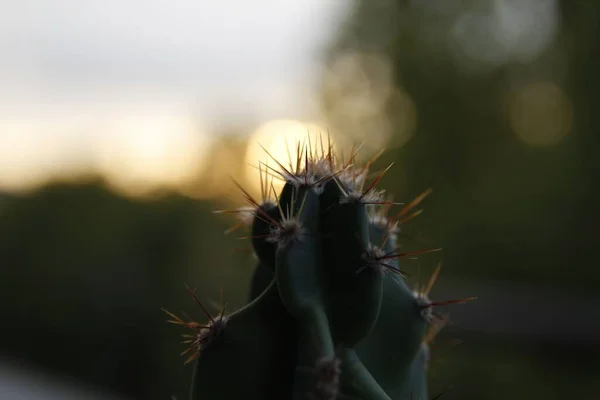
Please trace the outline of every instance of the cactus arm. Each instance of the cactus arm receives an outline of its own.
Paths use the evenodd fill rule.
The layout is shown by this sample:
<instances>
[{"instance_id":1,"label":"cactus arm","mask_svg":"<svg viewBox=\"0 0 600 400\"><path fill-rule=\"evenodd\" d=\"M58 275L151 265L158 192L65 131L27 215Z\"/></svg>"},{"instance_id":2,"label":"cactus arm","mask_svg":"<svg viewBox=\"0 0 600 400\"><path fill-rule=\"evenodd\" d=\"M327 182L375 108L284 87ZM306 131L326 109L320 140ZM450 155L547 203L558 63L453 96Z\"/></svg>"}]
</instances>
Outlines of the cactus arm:
<instances>
[{"instance_id":1,"label":"cactus arm","mask_svg":"<svg viewBox=\"0 0 600 400\"><path fill-rule=\"evenodd\" d=\"M317 357L333 357L334 353L328 318L326 314L319 238L318 234L319 218L319 205L318 196L310 190L297 191L296 198L302 200L294 202L294 212L303 231L300 237L283 244L279 243L276 255L276 279L281 298L288 311L298 322L302 330L311 337L311 341L314 345Z\"/></svg>"},{"instance_id":2,"label":"cactus arm","mask_svg":"<svg viewBox=\"0 0 600 400\"><path fill-rule=\"evenodd\" d=\"M419 305L412 292L400 275L390 273L383 276L383 299L379 317L372 332L356 346L357 352L364 364L386 392L394 399L400 399L405 391L407 376L419 349L427 328L427 321L421 316ZM370 229L371 236L373 243L381 243L386 234L385 227L372 222ZM394 251L395 244L392 237L383 244L383 250L387 253ZM390 261L395 268L399 268L399 263L397 259Z\"/></svg>"},{"instance_id":3,"label":"cactus arm","mask_svg":"<svg viewBox=\"0 0 600 400\"><path fill-rule=\"evenodd\" d=\"M391 399L365 367L359 358L354 349L344 348L337 353L342 361L342 388L344 395L358 398L366 400L391 400Z\"/></svg>"},{"instance_id":4,"label":"cactus arm","mask_svg":"<svg viewBox=\"0 0 600 400\"><path fill-rule=\"evenodd\" d=\"M410 369L407 375L405 388L401 398L408 400L428 400L429 398L427 380L427 374L429 359L429 348L427 344L423 343L420 348L418 353L411 364Z\"/></svg>"},{"instance_id":5,"label":"cactus arm","mask_svg":"<svg viewBox=\"0 0 600 400\"><path fill-rule=\"evenodd\" d=\"M381 274L378 270L365 265L365 259L370 243L366 205L359 202L350 202L341 204L339 200L331 204L326 203L332 199L341 198L342 193L335 179L325 185L322 207L324 211L322 215L325 242L324 246L325 274L331 318L332 329L336 346L353 347L371 331L379 315L382 295L382 281Z\"/></svg>"},{"instance_id":6,"label":"cactus arm","mask_svg":"<svg viewBox=\"0 0 600 400\"><path fill-rule=\"evenodd\" d=\"M414 384L414 388L411 392L414 399L418 400L420 399L425 400L429 399L427 379L427 374L429 358L429 350L428 346L424 344L421 349L411 368L412 374L411 382Z\"/></svg>"},{"instance_id":7,"label":"cactus arm","mask_svg":"<svg viewBox=\"0 0 600 400\"><path fill-rule=\"evenodd\" d=\"M294 321L289 316L281 303L274 280L265 291L251 303L228 316L227 326L202 352L196 362L190 399L199 400L208 398L231 399L247 399L286 398L292 390L293 374L296 362L297 328Z\"/></svg>"},{"instance_id":8,"label":"cactus arm","mask_svg":"<svg viewBox=\"0 0 600 400\"><path fill-rule=\"evenodd\" d=\"M427 400L427 383L428 345L437 331L426 335L427 326L435 321L432 308L465 302L474 298L431 302L428 295L439 270L438 266L425 288L409 289L400 270L398 257L421 254L435 249L409 253L397 253L395 228L391 230L387 213L393 202L382 200L382 192L374 189L382 173L363 191L371 160L365 167L356 169L354 150L348 160L340 162L330 142L318 151L309 142L299 146L296 164L288 170L275 160L282 170L278 173L286 182L278 198L274 191L276 203L271 202L266 182L261 181L262 202L258 202L240 186L251 207L220 212L253 212L254 219L243 218L242 223L251 223L251 241L258 263L252 278L249 304L230 315L212 316L191 292L209 321L204 324L185 320L165 310L170 322L195 332L186 336L186 363L196 358L190 400L217 398L221 399L384 400ZM427 195L427 191L408 204L394 216L397 225L419 213L405 215Z\"/></svg>"}]
</instances>

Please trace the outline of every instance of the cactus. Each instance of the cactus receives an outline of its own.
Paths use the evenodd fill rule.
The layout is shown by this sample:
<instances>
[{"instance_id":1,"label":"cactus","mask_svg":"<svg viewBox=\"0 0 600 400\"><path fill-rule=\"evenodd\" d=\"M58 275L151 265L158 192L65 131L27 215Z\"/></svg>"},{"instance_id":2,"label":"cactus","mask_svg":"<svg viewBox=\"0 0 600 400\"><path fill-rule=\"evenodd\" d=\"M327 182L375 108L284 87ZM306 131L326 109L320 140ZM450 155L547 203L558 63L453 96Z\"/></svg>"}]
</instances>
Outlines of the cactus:
<instances>
[{"instance_id":1,"label":"cactus","mask_svg":"<svg viewBox=\"0 0 600 400\"><path fill-rule=\"evenodd\" d=\"M391 217L387 216L394 203L376 188L387 169L367 185L368 173L372 161L360 168L355 165L356 151L346 160L337 156L329 140L326 147L321 140L319 149L313 149L312 144L298 145L298 159L287 168L272 157L278 165L278 169L260 165L262 194L258 202L238 184L251 206L236 211L251 217L244 219L250 226L252 244L258 263L252 280L248 305L228 315L224 308L214 315L208 312L191 288L190 292L207 319L206 323L187 321L167 311L171 323L183 326L192 332L184 335L186 362L195 362L190 400L210 398L229 399L295 399L320 400L349 399L380 400L401 399L424 400L427 396L426 370L429 357L429 342L440 325L432 311L435 306L464 302L473 298L434 303L427 297L439 271L438 267L426 287L410 290L399 262L401 258L439 250L431 249L415 252L397 251L397 235L400 225L418 214L412 211L431 191L426 191ZM286 182L280 194L275 192L272 181L274 175Z\"/></svg>"}]
</instances>

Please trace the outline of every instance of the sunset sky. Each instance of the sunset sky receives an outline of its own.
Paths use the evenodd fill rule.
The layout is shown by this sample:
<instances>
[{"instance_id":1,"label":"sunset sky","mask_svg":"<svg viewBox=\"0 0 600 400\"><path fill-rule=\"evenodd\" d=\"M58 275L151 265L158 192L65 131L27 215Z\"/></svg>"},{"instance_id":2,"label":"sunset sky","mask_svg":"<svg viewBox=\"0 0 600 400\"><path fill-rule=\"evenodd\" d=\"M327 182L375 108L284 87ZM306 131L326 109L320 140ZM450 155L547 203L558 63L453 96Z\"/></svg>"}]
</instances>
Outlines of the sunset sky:
<instances>
[{"instance_id":1,"label":"sunset sky","mask_svg":"<svg viewBox=\"0 0 600 400\"><path fill-rule=\"evenodd\" d=\"M321 57L353 3L336 0L279 1L275 0L181 0L175 3L165 0L106 0L99 2L82 2L78 0L25 0L3 4L0 14L0 190L16 191L33 188L50 178L85 171L101 173L119 187L178 185L197 173L218 132L233 128L264 138L263 128L286 130L281 121L289 121L290 136L298 137L299 124L325 129L317 101L319 79L325 78L351 92L330 117L350 136L363 134L364 116L370 128L370 143L379 147L389 140L387 120L378 108L392 92L404 106L405 132L395 132L397 143L406 143L418 125L418 113L409 94L395 88L388 61L373 55L349 54L324 74ZM456 10L460 2L414 0L413 7L427 7L430 14L449 13L455 16L449 34L439 38L436 26L431 26L429 41L441 40L454 56L458 65L469 73L511 62L525 62L538 56L553 39L559 25L555 1L491 1L488 8ZM570 129L571 113L569 100L558 83L540 81L507 94L509 117L515 133L525 143L536 146L557 143ZM376 75L364 75L365 62ZM557 116L548 123L547 114Z\"/></svg>"},{"instance_id":2,"label":"sunset sky","mask_svg":"<svg viewBox=\"0 0 600 400\"><path fill-rule=\"evenodd\" d=\"M315 97L315 82L319 77L319 53L337 27L344 12L341 2L333 0L310 0L299 2L283 2L274 0L234 1L181 0L175 3L164 0L109 0L83 3L77 0L27 0L4 3L0 16L0 190L17 190L32 187L53 175L88 169L98 171L119 182L177 182L190 174L218 130L241 125L257 126L270 120L283 118L304 120L319 117Z\"/></svg>"}]
</instances>

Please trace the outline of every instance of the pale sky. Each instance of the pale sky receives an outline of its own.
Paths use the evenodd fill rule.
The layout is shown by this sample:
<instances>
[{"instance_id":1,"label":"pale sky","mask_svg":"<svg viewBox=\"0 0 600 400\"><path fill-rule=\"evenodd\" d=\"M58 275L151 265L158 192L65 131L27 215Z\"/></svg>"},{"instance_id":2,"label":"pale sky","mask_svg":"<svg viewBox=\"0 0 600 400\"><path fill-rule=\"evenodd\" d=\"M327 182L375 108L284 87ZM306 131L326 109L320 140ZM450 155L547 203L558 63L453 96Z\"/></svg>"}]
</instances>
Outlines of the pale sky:
<instances>
[{"instance_id":1,"label":"pale sky","mask_svg":"<svg viewBox=\"0 0 600 400\"><path fill-rule=\"evenodd\" d=\"M17 2L5 1L0 11L0 51L2 58L0 65L0 102L2 113L18 114L51 103L55 104L105 101L141 97L147 100L188 102L207 118L216 118L227 109L252 114L252 109L285 111L286 106L294 106L301 96L288 96L298 90L305 91L315 77L318 52L336 27L342 10L338 0L279 1L275 0L180 0L175 2L164 0L112 0L92 1L70 0L26 0Z\"/></svg>"},{"instance_id":2,"label":"pale sky","mask_svg":"<svg viewBox=\"0 0 600 400\"><path fill-rule=\"evenodd\" d=\"M100 1L68 0L5 0L0 8L0 187L17 187L29 179L41 179L52 171L68 165L92 161L120 158L120 163L132 164L125 154L134 147L138 153L150 147L155 153L137 155L150 163L176 157L165 153L160 143L175 142L171 146L178 149L198 146L220 126L246 122L257 123L279 118L309 118L318 113L314 88L319 77L319 54L344 17L346 3L339 0L312 0L292 1L270 0L104 0ZM135 169L146 170L145 163Z\"/></svg>"}]
</instances>

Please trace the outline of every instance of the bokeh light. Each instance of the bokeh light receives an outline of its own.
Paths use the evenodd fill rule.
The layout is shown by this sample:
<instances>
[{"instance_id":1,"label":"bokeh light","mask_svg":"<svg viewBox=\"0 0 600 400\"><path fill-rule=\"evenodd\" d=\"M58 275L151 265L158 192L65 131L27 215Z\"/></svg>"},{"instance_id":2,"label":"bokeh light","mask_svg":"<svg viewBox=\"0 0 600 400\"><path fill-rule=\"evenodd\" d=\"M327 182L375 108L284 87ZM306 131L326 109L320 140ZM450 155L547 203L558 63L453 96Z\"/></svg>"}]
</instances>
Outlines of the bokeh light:
<instances>
[{"instance_id":1,"label":"bokeh light","mask_svg":"<svg viewBox=\"0 0 600 400\"><path fill-rule=\"evenodd\" d=\"M557 34L559 20L556 0L493 0L490 7L475 7L471 10L457 14L452 30L452 46L456 64L468 70L485 67L495 67L511 62L530 62L540 55L552 42Z\"/></svg>"},{"instance_id":2,"label":"bokeh light","mask_svg":"<svg viewBox=\"0 0 600 400\"><path fill-rule=\"evenodd\" d=\"M556 84L552 82L536 82L524 86L510 96L508 109L510 122L514 133L525 143L532 146L546 146L558 144L570 132L572 125L572 107L569 99L562 89Z\"/></svg>"},{"instance_id":3,"label":"bokeh light","mask_svg":"<svg viewBox=\"0 0 600 400\"><path fill-rule=\"evenodd\" d=\"M176 188L193 179L205 165L207 160L205 156L210 149L211 143L210 137L201 131L197 123L191 117L172 115L150 115L142 115L121 117L108 125L104 134L99 136L97 144L98 152L97 162L99 170L108 177L111 183L121 190L129 194L141 194L158 186Z\"/></svg>"},{"instance_id":4,"label":"bokeh light","mask_svg":"<svg viewBox=\"0 0 600 400\"><path fill-rule=\"evenodd\" d=\"M203 166L203 156L210 146L211 140L192 117L150 107L143 112L125 107L121 113L103 111L99 109L89 112L73 109L71 113L60 113L50 110L46 113L32 113L21 118L0 118L0 189L18 192L32 190L49 180L71 179L83 175L101 175L115 190L128 195L141 194L159 187L175 189L194 177Z\"/></svg>"},{"instance_id":5,"label":"bokeh light","mask_svg":"<svg viewBox=\"0 0 600 400\"><path fill-rule=\"evenodd\" d=\"M346 141L365 141L365 152L373 152L382 147L400 147L410 139L416 129L417 115L416 107L411 97L401 88L396 86L391 62L387 57L374 53L370 54L354 52L348 52L335 58L323 78L325 100L331 125L344 134ZM389 119L393 114L394 122Z\"/></svg>"}]
</instances>

